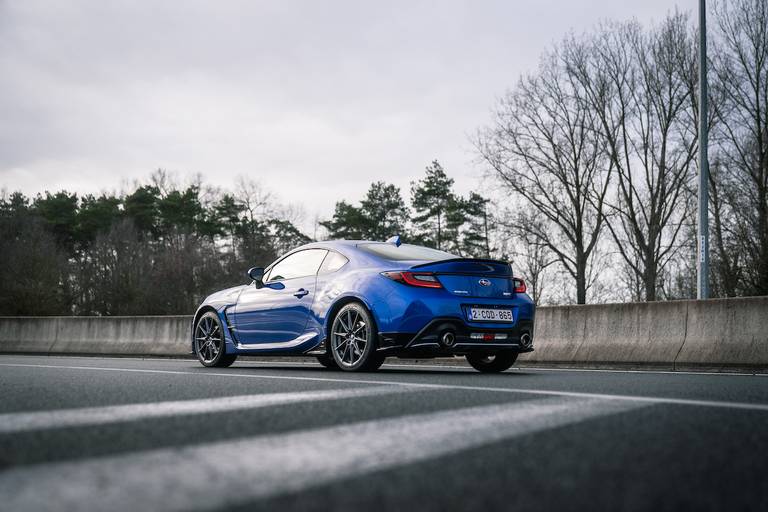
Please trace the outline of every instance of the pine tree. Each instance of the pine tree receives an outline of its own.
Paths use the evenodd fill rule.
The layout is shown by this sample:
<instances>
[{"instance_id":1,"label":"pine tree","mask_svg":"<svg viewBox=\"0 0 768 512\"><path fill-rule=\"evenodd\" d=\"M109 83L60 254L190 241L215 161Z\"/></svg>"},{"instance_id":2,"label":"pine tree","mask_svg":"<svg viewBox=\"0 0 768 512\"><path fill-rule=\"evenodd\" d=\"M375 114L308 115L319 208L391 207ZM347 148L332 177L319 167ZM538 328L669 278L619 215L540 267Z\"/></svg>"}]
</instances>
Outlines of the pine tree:
<instances>
[{"instance_id":1,"label":"pine tree","mask_svg":"<svg viewBox=\"0 0 768 512\"><path fill-rule=\"evenodd\" d=\"M364 233L368 230L367 221L361 209L342 200L336 203L334 214L331 220L320 222L320 225L326 228L330 239L364 239Z\"/></svg>"},{"instance_id":2,"label":"pine tree","mask_svg":"<svg viewBox=\"0 0 768 512\"><path fill-rule=\"evenodd\" d=\"M456 241L455 234L460 223L457 208L459 202L452 190L454 180L446 175L438 161L434 160L430 166L426 167L426 175L422 180L411 183L411 203L416 215L411 218L417 240L426 245L440 249L446 249L451 245L450 240Z\"/></svg>"},{"instance_id":3,"label":"pine tree","mask_svg":"<svg viewBox=\"0 0 768 512\"><path fill-rule=\"evenodd\" d=\"M331 220L320 222L322 226L326 228L331 239L347 239L384 240L396 234L404 234L409 216L409 211L403 200L398 187L380 181L372 184L358 207L343 201L337 202L334 214Z\"/></svg>"},{"instance_id":4,"label":"pine tree","mask_svg":"<svg viewBox=\"0 0 768 512\"><path fill-rule=\"evenodd\" d=\"M382 241L396 234L404 235L409 215L409 211L403 200L398 187L380 181L371 184L366 196L361 202L361 212L365 220L363 234L365 239Z\"/></svg>"},{"instance_id":5,"label":"pine tree","mask_svg":"<svg viewBox=\"0 0 768 512\"><path fill-rule=\"evenodd\" d=\"M471 192L468 198L461 201L462 213L464 224L461 231L460 241L462 254L475 257L489 258L492 251L490 244L490 238L489 234L490 228L490 217L487 206L489 201L475 192Z\"/></svg>"}]
</instances>

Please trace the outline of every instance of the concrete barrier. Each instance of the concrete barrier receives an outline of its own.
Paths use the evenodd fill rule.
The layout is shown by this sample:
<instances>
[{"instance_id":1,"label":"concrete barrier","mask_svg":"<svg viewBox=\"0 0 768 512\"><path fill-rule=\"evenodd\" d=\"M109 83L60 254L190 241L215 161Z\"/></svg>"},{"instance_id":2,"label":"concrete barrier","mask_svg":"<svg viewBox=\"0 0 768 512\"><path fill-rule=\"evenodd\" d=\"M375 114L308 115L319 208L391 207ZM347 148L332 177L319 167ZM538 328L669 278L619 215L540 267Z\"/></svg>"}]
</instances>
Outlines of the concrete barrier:
<instances>
[{"instance_id":1,"label":"concrete barrier","mask_svg":"<svg viewBox=\"0 0 768 512\"><path fill-rule=\"evenodd\" d=\"M0 317L0 351L9 352L49 353L56 339L58 319L54 317Z\"/></svg>"},{"instance_id":2,"label":"concrete barrier","mask_svg":"<svg viewBox=\"0 0 768 512\"><path fill-rule=\"evenodd\" d=\"M768 297L749 298L547 307L538 308L535 321L534 352L520 356L521 364L572 366L662 368L672 370L694 368L728 369L737 368L768 371ZM0 352L15 353L185 356L189 354L189 338L190 316L147 316L143 317L0 317Z\"/></svg>"},{"instance_id":3,"label":"concrete barrier","mask_svg":"<svg viewBox=\"0 0 768 512\"><path fill-rule=\"evenodd\" d=\"M697 301L688 301L688 306L685 342L675 361L676 369L682 369L700 367L709 367L715 369L725 369L731 367L762 369L768 369L768 297L752 297L719 300Z\"/></svg>"},{"instance_id":4,"label":"concrete barrier","mask_svg":"<svg viewBox=\"0 0 768 512\"><path fill-rule=\"evenodd\" d=\"M668 302L608 304L553 307L542 307L537 310L535 329L535 351L521 356L520 360L531 363L562 364L627 365L646 366L673 369L675 359L685 341L687 301Z\"/></svg>"},{"instance_id":5,"label":"concrete barrier","mask_svg":"<svg viewBox=\"0 0 768 512\"><path fill-rule=\"evenodd\" d=\"M189 333L192 316L144 316L142 317L0 317L0 351L17 353L133 355L182 356L190 353Z\"/></svg>"},{"instance_id":6,"label":"concrete barrier","mask_svg":"<svg viewBox=\"0 0 768 512\"><path fill-rule=\"evenodd\" d=\"M706 368L723 370L733 368L768 371L768 297L702 300L690 300L659 302L545 307L538 308L535 325L535 352L521 355L520 363L572 366L656 368L674 370Z\"/></svg>"}]
</instances>

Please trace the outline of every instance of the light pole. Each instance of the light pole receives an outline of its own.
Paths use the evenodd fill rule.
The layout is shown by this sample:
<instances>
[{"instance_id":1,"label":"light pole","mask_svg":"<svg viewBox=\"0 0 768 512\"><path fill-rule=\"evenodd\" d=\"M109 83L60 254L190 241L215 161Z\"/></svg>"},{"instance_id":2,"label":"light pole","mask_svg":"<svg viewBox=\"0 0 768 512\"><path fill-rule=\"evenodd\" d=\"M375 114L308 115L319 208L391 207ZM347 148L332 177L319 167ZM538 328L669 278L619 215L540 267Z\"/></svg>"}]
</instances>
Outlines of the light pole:
<instances>
[{"instance_id":1,"label":"light pole","mask_svg":"<svg viewBox=\"0 0 768 512\"><path fill-rule=\"evenodd\" d=\"M709 299L709 244L708 215L708 181L709 177L708 154L708 123L707 72L706 23L706 5L705 0L699 0L699 125L698 129L699 137L699 171L698 202L697 293L697 299Z\"/></svg>"}]
</instances>

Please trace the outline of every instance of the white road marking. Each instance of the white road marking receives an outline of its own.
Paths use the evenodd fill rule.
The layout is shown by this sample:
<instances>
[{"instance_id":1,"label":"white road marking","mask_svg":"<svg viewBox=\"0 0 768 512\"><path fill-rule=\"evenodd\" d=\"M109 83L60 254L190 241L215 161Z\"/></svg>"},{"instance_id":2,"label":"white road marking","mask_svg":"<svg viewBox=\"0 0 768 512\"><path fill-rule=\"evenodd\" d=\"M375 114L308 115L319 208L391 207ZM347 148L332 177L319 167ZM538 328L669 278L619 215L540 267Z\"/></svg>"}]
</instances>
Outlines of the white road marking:
<instances>
[{"instance_id":1,"label":"white road marking","mask_svg":"<svg viewBox=\"0 0 768 512\"><path fill-rule=\"evenodd\" d=\"M664 374L675 375L689 375L743 377L768 377L768 373L720 372L669 370L661 370L641 369L637 370L600 368L579 368L563 367L559 368L534 365L527 365L523 362L511 368L509 372L579 372L612 373ZM429 369L434 370L448 369L455 370L464 370L471 374L477 372L468 365L451 364L389 363L385 362L381 368ZM306 366L316 368L320 367L319 363L299 361L294 362L284 361L243 361L242 363L238 362L238 366L272 366L285 367ZM120 358L112 358L112 360Z\"/></svg>"},{"instance_id":2,"label":"white road marking","mask_svg":"<svg viewBox=\"0 0 768 512\"><path fill-rule=\"evenodd\" d=\"M591 399L549 399L475 407L371 421L189 447L171 448L87 460L17 468L0 473L0 501L7 510L63 511L108 510L115 512L141 510L201 510L225 507L283 493L300 491L321 484L435 458L486 444L638 408L641 404Z\"/></svg>"},{"instance_id":3,"label":"white road marking","mask_svg":"<svg viewBox=\"0 0 768 512\"><path fill-rule=\"evenodd\" d=\"M661 397L610 394L517 388L510 388L446 384L436 384L380 380L362 379L353 377L345 379L341 378L307 377L279 375L247 374L228 372L194 371L160 370L104 367L0 363L0 366L102 371L111 371L158 374L187 375L218 377L286 380L356 384L389 385L429 389L445 389L479 391L511 393L544 396L555 396L579 398L595 398L609 400L674 405L695 406L768 412L768 404L711 400L684 399Z\"/></svg>"},{"instance_id":4,"label":"white road marking","mask_svg":"<svg viewBox=\"0 0 768 512\"><path fill-rule=\"evenodd\" d=\"M286 392L233 396L227 396L203 399L183 400L109 406L0 414L0 434L37 430L107 424L147 419L261 408L271 406L305 402L323 401L376 396L411 390L396 386L378 386L339 390L315 390L296 392Z\"/></svg>"},{"instance_id":5,"label":"white road marking","mask_svg":"<svg viewBox=\"0 0 768 512\"><path fill-rule=\"evenodd\" d=\"M515 371L533 371L556 372L582 372L605 373L661 374L668 375L690 375L720 377L768 377L768 373L762 373L756 372L752 373L732 371L705 371L683 370L622 369L600 368L589 368L549 367L534 365L527 366L524 362L511 370Z\"/></svg>"},{"instance_id":6,"label":"white road marking","mask_svg":"<svg viewBox=\"0 0 768 512\"><path fill-rule=\"evenodd\" d=\"M637 369L590 368L570 367L551 367L536 365L529 365L521 361L508 371L513 372L580 372L613 373L661 374L676 375L694 375L718 377L759 377L768 378L768 373L762 372L728 371ZM35 355L13 354L7 353L0 356L5 359L12 358L30 358L94 360L153 361L178 364L186 364L197 360L190 357L126 356L114 357L104 356L62 355ZM394 363L384 362L383 368L436 369L447 369L464 370L471 374L477 372L468 365L456 364ZM276 361L245 359L238 361L238 366L284 366L288 367L305 366L316 368L321 368L320 363L298 360L292 361L284 360Z\"/></svg>"}]
</instances>

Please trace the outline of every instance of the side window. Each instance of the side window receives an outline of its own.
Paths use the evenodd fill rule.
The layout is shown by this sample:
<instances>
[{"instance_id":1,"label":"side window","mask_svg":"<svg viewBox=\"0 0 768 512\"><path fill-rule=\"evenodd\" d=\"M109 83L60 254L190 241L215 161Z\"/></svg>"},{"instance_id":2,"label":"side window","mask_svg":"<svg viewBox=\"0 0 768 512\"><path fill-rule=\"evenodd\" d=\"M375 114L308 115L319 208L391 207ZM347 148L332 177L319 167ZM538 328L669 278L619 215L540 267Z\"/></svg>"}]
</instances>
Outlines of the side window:
<instances>
[{"instance_id":1,"label":"side window","mask_svg":"<svg viewBox=\"0 0 768 512\"><path fill-rule=\"evenodd\" d=\"M334 272L338 270L345 265L348 261L348 259L342 255L333 251L328 251L328 254L324 260L320 269L319 274L326 274Z\"/></svg>"},{"instance_id":2,"label":"side window","mask_svg":"<svg viewBox=\"0 0 768 512\"><path fill-rule=\"evenodd\" d=\"M314 275L316 274L323 259L328 251L321 249L308 249L293 254L285 258L272 267L267 277L267 281L279 281Z\"/></svg>"}]
</instances>

